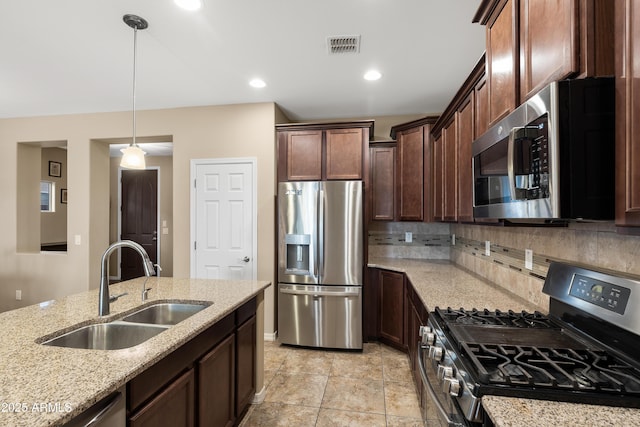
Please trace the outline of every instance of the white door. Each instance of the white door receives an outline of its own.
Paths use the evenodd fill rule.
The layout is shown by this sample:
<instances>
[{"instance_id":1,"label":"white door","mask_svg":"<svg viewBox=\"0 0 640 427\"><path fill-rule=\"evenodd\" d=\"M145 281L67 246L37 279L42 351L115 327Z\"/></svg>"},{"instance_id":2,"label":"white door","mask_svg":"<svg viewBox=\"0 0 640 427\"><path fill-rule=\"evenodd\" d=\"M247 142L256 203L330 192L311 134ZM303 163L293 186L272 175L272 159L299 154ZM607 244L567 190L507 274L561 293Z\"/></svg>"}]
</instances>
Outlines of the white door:
<instances>
[{"instance_id":1,"label":"white door","mask_svg":"<svg viewBox=\"0 0 640 427\"><path fill-rule=\"evenodd\" d=\"M250 280L256 278L257 228L256 201L256 159L212 159L210 160L192 160L191 168L192 182L192 241L191 278Z\"/></svg>"}]
</instances>

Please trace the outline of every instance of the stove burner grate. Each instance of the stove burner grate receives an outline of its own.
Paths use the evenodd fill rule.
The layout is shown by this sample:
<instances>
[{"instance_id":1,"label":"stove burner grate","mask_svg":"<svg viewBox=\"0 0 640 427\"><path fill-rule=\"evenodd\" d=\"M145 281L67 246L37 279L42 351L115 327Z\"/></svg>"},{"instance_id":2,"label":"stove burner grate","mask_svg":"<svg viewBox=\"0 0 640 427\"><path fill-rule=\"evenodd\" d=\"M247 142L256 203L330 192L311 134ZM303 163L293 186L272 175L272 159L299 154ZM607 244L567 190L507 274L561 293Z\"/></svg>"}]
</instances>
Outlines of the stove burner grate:
<instances>
[{"instance_id":1,"label":"stove burner grate","mask_svg":"<svg viewBox=\"0 0 640 427\"><path fill-rule=\"evenodd\" d=\"M630 395L640 396L640 371L627 363L602 350L580 349L558 349L530 346L462 343L463 354L471 361L476 372L478 381L485 384L563 390L588 391L606 393L622 393Z\"/></svg>"},{"instance_id":2,"label":"stove burner grate","mask_svg":"<svg viewBox=\"0 0 640 427\"><path fill-rule=\"evenodd\" d=\"M452 323L478 325L492 325L507 326L523 328L556 328L547 316L537 311L532 313L524 311L516 312L511 310L505 311L484 309L480 310L476 309L468 310L461 308L457 310L450 308L444 309L436 308L436 311L446 323Z\"/></svg>"}]
</instances>

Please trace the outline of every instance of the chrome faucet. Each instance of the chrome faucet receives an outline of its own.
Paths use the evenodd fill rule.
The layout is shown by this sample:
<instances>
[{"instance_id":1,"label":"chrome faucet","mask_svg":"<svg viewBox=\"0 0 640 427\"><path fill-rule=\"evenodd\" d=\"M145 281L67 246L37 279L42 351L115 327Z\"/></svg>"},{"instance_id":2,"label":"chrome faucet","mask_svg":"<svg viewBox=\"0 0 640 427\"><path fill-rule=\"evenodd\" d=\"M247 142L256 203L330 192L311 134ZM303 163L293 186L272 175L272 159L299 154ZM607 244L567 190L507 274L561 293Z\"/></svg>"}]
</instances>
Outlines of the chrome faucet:
<instances>
[{"instance_id":1,"label":"chrome faucet","mask_svg":"<svg viewBox=\"0 0 640 427\"><path fill-rule=\"evenodd\" d=\"M99 316L105 316L110 314L110 307L109 284L108 274L109 266L109 258L112 252L121 247L128 247L136 251L142 258L144 273L147 278L155 274L154 266L147 253L141 245L135 242L128 240L122 240L112 244L107 248L102 256L101 263L101 277L99 293ZM143 286L143 290L146 286L146 280Z\"/></svg>"}]
</instances>

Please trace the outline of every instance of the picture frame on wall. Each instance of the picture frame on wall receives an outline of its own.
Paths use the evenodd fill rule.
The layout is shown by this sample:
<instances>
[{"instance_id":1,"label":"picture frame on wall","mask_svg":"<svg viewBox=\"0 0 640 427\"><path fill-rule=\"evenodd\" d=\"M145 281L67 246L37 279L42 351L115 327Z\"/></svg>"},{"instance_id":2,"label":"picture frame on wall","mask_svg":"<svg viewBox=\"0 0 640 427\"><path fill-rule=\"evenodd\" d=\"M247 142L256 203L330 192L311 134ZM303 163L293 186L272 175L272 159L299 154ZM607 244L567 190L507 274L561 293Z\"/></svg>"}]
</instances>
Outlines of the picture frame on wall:
<instances>
[{"instance_id":1,"label":"picture frame on wall","mask_svg":"<svg viewBox=\"0 0 640 427\"><path fill-rule=\"evenodd\" d=\"M67 204L67 189L61 189L60 202L63 204Z\"/></svg>"},{"instance_id":2,"label":"picture frame on wall","mask_svg":"<svg viewBox=\"0 0 640 427\"><path fill-rule=\"evenodd\" d=\"M61 172L62 166L61 162L49 161L49 176L54 177L61 177Z\"/></svg>"}]
</instances>

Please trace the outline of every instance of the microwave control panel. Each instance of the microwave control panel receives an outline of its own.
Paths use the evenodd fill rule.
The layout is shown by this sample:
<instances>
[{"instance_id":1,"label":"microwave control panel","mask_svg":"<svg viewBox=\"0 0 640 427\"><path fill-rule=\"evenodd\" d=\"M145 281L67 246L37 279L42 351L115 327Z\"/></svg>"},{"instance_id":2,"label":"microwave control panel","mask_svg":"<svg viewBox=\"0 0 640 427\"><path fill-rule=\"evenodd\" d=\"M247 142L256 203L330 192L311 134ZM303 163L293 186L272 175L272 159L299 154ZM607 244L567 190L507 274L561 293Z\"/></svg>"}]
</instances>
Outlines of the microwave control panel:
<instances>
[{"instance_id":1,"label":"microwave control panel","mask_svg":"<svg viewBox=\"0 0 640 427\"><path fill-rule=\"evenodd\" d=\"M516 141L514 163L516 179L517 199L522 200L531 200L549 198L549 155L547 125L547 116L545 115L523 128L520 133Z\"/></svg>"}]
</instances>

